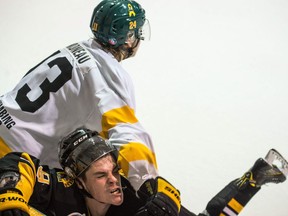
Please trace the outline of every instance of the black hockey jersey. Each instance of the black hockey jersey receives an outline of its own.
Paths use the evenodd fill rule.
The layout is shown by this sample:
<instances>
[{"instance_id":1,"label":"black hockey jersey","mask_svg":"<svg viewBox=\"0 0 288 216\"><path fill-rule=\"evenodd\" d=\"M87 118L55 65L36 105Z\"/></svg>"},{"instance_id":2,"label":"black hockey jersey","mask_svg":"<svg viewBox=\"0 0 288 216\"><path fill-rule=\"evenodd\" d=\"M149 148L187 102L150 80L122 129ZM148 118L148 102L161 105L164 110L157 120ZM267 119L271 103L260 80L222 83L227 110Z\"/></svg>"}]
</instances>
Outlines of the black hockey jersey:
<instances>
[{"instance_id":1,"label":"black hockey jersey","mask_svg":"<svg viewBox=\"0 0 288 216\"><path fill-rule=\"evenodd\" d=\"M0 177L2 173L12 172L19 173L21 177L15 187L23 193L23 197L27 200L31 211L30 215L37 216L43 215L60 216L86 216L90 215L86 206L84 196L78 188L74 180L68 177L62 169L55 168L50 169L48 165L41 165L40 160L26 153L12 152L0 159ZM146 201L136 196L136 192L130 183L125 177L121 176L121 180L124 196L124 202L119 206L114 206L112 204L105 216L134 216L139 208L145 205ZM182 206L179 216L196 216L187 210Z\"/></svg>"},{"instance_id":2,"label":"black hockey jersey","mask_svg":"<svg viewBox=\"0 0 288 216\"><path fill-rule=\"evenodd\" d=\"M26 196L29 201L29 205L31 206L31 215L41 215L40 213L36 213L35 208L36 209L45 215L74 216L80 215L85 216L89 215L85 202L84 196L77 187L73 179L67 177L63 170L56 168L51 169L46 165L40 165L40 161L36 158L26 153L18 153L14 152L6 155L5 157L0 159L0 174L7 172L14 171L24 176L28 172L30 176L29 181L24 183L22 177L15 187L21 191L22 191L23 195L32 194L30 198ZM126 178L122 177L121 178L124 196L124 203L120 206L111 206L106 215L111 216L115 215L120 216L133 216L138 209L146 203L136 196L136 192ZM27 185L28 184L34 185L34 187L30 189Z\"/></svg>"}]
</instances>

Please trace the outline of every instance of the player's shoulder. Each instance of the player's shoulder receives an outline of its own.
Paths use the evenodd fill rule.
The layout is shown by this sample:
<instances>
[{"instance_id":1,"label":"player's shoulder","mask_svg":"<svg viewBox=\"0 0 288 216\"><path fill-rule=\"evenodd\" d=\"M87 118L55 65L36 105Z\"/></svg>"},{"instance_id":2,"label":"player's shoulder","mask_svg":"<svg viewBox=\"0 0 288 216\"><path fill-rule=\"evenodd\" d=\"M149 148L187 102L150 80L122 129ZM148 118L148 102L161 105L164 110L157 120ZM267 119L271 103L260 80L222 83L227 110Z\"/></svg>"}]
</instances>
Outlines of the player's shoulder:
<instances>
[{"instance_id":1,"label":"player's shoulder","mask_svg":"<svg viewBox=\"0 0 288 216\"><path fill-rule=\"evenodd\" d=\"M92 39L84 41L81 42L81 43L91 54L95 59L97 63L98 64L102 66L110 66L114 68L121 68L122 70L122 66L110 52L102 48L102 47L96 40Z\"/></svg>"},{"instance_id":2,"label":"player's shoulder","mask_svg":"<svg viewBox=\"0 0 288 216\"><path fill-rule=\"evenodd\" d=\"M99 43L93 39L89 39L72 44L67 46L67 50L74 59L79 68L83 75L88 74L91 70L96 69L96 71L100 72L101 76L105 77L109 80L113 77L125 83L129 76L129 75L119 62L115 58L112 54L103 49Z\"/></svg>"}]
</instances>

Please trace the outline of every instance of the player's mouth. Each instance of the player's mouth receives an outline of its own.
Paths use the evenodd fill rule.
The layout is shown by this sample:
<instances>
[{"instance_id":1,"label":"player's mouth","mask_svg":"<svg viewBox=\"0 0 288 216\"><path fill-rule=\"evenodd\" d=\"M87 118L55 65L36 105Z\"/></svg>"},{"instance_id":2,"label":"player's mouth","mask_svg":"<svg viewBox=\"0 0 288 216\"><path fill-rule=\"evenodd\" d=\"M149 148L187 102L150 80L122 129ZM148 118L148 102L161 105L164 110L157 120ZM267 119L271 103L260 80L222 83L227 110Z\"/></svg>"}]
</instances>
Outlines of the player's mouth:
<instances>
[{"instance_id":1,"label":"player's mouth","mask_svg":"<svg viewBox=\"0 0 288 216\"><path fill-rule=\"evenodd\" d=\"M112 194L117 194L121 193L121 192L120 188L117 188L112 190L109 192Z\"/></svg>"}]
</instances>

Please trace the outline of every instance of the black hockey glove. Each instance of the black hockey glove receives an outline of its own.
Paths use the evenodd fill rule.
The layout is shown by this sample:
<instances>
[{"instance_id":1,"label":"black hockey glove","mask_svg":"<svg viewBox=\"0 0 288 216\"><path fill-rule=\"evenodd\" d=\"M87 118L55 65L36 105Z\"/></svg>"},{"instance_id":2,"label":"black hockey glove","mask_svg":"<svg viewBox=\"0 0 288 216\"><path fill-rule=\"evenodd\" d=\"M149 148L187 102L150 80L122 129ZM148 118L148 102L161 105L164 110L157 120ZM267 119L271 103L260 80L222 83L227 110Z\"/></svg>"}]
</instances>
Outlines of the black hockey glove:
<instances>
[{"instance_id":1,"label":"black hockey glove","mask_svg":"<svg viewBox=\"0 0 288 216\"><path fill-rule=\"evenodd\" d=\"M181 204L180 197L180 192L172 185L162 177L158 177L155 179L150 179L143 183L143 184L137 192L138 195L141 199L146 200L146 204L138 210L135 216L178 216L179 214Z\"/></svg>"},{"instance_id":2,"label":"black hockey glove","mask_svg":"<svg viewBox=\"0 0 288 216\"><path fill-rule=\"evenodd\" d=\"M18 209L10 209L12 210L8 210L1 212L0 211L0 216L29 216L29 214Z\"/></svg>"}]
</instances>

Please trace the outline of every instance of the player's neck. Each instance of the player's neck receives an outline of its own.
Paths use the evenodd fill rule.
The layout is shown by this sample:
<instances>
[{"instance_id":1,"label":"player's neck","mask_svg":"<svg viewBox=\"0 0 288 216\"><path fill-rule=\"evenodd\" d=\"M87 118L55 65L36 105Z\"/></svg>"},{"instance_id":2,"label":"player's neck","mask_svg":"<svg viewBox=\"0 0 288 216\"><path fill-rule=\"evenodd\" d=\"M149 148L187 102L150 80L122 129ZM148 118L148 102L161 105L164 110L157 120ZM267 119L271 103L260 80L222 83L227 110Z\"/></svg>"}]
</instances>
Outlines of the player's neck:
<instances>
[{"instance_id":1,"label":"player's neck","mask_svg":"<svg viewBox=\"0 0 288 216\"><path fill-rule=\"evenodd\" d=\"M91 216L105 216L108 210L111 205L109 204L107 204L101 203L95 200L88 198L86 198L86 201L87 207Z\"/></svg>"}]
</instances>

